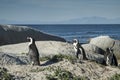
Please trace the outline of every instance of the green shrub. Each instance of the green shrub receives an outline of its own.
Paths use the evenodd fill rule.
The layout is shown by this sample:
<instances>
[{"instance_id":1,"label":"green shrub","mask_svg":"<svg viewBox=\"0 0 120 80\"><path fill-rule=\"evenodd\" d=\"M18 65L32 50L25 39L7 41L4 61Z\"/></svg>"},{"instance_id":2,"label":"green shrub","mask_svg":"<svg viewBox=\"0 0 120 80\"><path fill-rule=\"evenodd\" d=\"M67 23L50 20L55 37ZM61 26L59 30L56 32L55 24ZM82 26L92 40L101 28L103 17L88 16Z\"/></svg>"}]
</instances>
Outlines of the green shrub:
<instances>
[{"instance_id":1,"label":"green shrub","mask_svg":"<svg viewBox=\"0 0 120 80\"><path fill-rule=\"evenodd\" d=\"M114 75L109 79L112 80L120 80L120 74L116 74Z\"/></svg>"},{"instance_id":2,"label":"green shrub","mask_svg":"<svg viewBox=\"0 0 120 80\"><path fill-rule=\"evenodd\" d=\"M50 60L50 61L55 62L61 61L65 59L66 59L72 63L76 61L78 59L74 56L69 55L57 54L59 55L54 55Z\"/></svg>"},{"instance_id":3,"label":"green shrub","mask_svg":"<svg viewBox=\"0 0 120 80\"><path fill-rule=\"evenodd\" d=\"M59 80L56 78L52 75L47 75L46 78L48 80Z\"/></svg>"},{"instance_id":4,"label":"green shrub","mask_svg":"<svg viewBox=\"0 0 120 80\"><path fill-rule=\"evenodd\" d=\"M58 67L54 72L54 74L52 76L51 74L46 76L47 80L86 80L86 78L84 77L78 77L74 75L70 72L66 70L62 70L62 69Z\"/></svg>"},{"instance_id":5,"label":"green shrub","mask_svg":"<svg viewBox=\"0 0 120 80\"><path fill-rule=\"evenodd\" d=\"M7 69L3 68L0 67L0 80L12 80L12 76L11 75L7 73Z\"/></svg>"},{"instance_id":6,"label":"green shrub","mask_svg":"<svg viewBox=\"0 0 120 80\"><path fill-rule=\"evenodd\" d=\"M62 61L64 57L64 56L60 54L58 55L54 55L50 60L50 61L55 62Z\"/></svg>"},{"instance_id":7,"label":"green shrub","mask_svg":"<svg viewBox=\"0 0 120 80\"><path fill-rule=\"evenodd\" d=\"M74 56L70 55L58 54L59 55L54 55L50 57L50 56L41 57L40 60L40 61L44 61L48 60L52 62L58 62L63 60L66 59L72 63L75 63L77 60L78 59Z\"/></svg>"}]
</instances>

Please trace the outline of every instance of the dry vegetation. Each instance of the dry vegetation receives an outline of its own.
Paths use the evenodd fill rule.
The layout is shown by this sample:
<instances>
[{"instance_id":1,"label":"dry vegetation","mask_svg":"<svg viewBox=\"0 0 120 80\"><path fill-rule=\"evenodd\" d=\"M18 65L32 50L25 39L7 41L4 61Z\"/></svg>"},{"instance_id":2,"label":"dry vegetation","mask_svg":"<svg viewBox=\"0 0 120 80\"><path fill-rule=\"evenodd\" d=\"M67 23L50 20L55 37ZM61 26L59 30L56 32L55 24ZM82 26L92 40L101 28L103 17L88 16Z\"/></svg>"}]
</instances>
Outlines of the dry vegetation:
<instances>
[{"instance_id":1,"label":"dry vegetation","mask_svg":"<svg viewBox=\"0 0 120 80\"><path fill-rule=\"evenodd\" d=\"M1 66L6 68L7 70L8 68L8 73L14 76L11 77L14 79L31 80L110 80L108 79L113 80L117 80L115 79L119 80L120 78L120 69L118 67L110 66L105 66L92 61L85 61L77 62L77 59L75 57L66 55L58 54L60 55L55 55L51 57L47 57L39 58L44 61L41 61L41 66L22 65L6 65L2 66L1 64ZM9 79L9 76L7 73L8 76ZM6 77L6 76L2 76L5 77ZM4 74L6 75L6 73Z\"/></svg>"}]
</instances>

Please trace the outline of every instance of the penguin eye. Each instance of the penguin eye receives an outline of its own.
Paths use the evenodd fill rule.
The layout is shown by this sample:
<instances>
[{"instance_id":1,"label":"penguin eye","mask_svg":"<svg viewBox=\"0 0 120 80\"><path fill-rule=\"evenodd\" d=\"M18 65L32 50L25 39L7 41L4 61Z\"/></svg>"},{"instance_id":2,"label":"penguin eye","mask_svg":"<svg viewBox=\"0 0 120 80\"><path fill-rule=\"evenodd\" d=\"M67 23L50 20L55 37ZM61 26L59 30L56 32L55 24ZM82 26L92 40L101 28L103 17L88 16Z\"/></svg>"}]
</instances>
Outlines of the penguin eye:
<instances>
[{"instance_id":1,"label":"penguin eye","mask_svg":"<svg viewBox=\"0 0 120 80\"><path fill-rule=\"evenodd\" d=\"M76 43L76 40L72 41L75 43Z\"/></svg>"},{"instance_id":2,"label":"penguin eye","mask_svg":"<svg viewBox=\"0 0 120 80\"><path fill-rule=\"evenodd\" d=\"M27 40L30 42L30 39Z\"/></svg>"}]
</instances>

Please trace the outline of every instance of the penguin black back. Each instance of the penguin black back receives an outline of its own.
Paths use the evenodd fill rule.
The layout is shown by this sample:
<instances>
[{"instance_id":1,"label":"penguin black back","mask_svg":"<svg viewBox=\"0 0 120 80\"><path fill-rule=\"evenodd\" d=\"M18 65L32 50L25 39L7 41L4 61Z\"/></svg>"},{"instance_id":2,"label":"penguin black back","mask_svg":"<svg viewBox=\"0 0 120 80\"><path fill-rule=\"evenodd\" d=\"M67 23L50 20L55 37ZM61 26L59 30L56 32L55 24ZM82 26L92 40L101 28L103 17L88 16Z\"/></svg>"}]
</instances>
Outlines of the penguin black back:
<instances>
[{"instance_id":1,"label":"penguin black back","mask_svg":"<svg viewBox=\"0 0 120 80\"><path fill-rule=\"evenodd\" d=\"M33 66L34 65L40 65L39 58L39 53L35 43L35 39L31 38L32 37L28 37L26 38L30 40L29 47L29 52L28 53L29 59Z\"/></svg>"}]
</instances>

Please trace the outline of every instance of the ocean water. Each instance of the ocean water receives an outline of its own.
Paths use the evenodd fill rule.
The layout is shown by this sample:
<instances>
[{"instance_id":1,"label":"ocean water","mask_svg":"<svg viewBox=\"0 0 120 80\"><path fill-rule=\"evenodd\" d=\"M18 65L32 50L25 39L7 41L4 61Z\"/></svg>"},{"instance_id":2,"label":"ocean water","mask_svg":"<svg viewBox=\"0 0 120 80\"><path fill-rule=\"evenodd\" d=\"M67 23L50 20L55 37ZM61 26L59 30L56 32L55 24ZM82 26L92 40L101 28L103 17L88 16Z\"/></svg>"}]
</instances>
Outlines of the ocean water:
<instances>
[{"instance_id":1,"label":"ocean water","mask_svg":"<svg viewBox=\"0 0 120 80\"><path fill-rule=\"evenodd\" d=\"M107 25L103 24L97 24L91 25L93 24L89 25L88 24L86 25L24 25L26 26L38 29L43 32L44 32L55 35L62 37L68 41L71 41L75 38L79 39L80 42L85 43L91 38L93 38L99 36L109 36L115 39L116 39L120 40L120 24L105 24Z\"/></svg>"}]
</instances>

